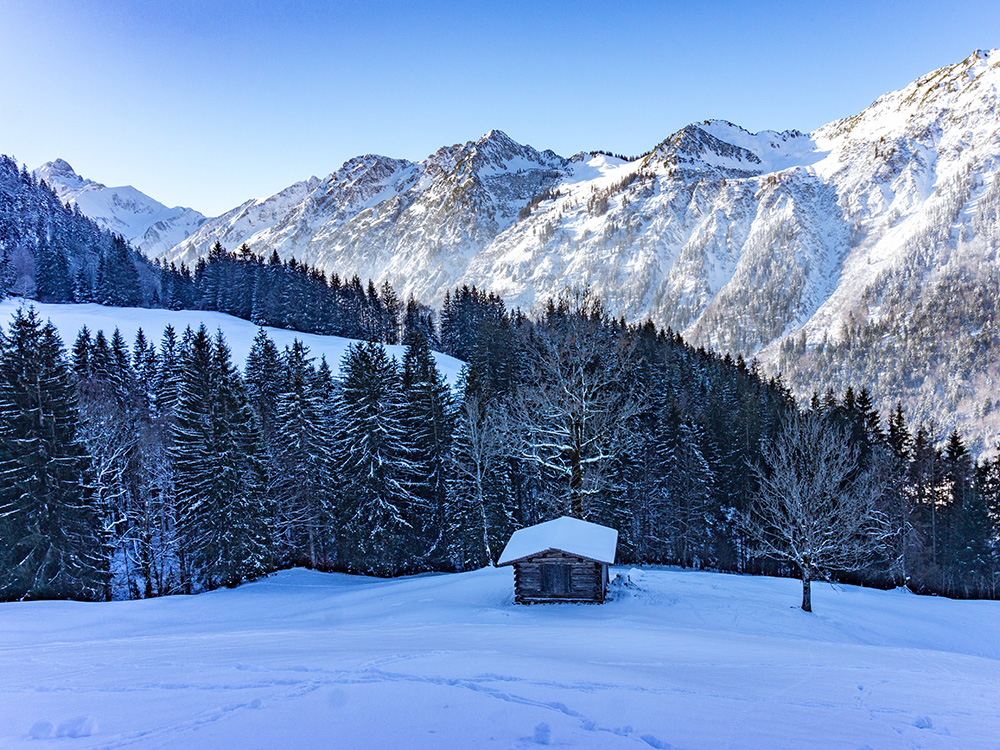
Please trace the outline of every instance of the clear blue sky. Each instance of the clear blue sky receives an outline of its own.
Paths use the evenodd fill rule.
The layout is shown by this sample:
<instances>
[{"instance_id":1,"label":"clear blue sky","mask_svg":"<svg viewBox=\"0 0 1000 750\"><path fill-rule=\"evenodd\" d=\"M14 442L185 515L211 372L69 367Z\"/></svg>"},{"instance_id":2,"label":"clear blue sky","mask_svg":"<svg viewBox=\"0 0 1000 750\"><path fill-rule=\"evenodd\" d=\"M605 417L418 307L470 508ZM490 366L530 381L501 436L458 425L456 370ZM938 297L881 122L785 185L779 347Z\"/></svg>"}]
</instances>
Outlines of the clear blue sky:
<instances>
[{"instance_id":1,"label":"clear blue sky","mask_svg":"<svg viewBox=\"0 0 1000 750\"><path fill-rule=\"evenodd\" d=\"M131 184L168 205L189 205L213 216L251 197L263 197L309 175L326 176L350 156L371 152L418 160L444 145L476 138L495 127L519 141L567 155L590 148L640 154L687 123L711 117L731 120L751 130L796 128L805 131L864 109L876 97L938 67L965 59L974 49L1000 46L1000 2L907 2L660 2L535 0L531 2L237 2L229 0L0 0L0 150L33 167L53 158L66 158L81 174L110 185Z\"/></svg>"}]
</instances>

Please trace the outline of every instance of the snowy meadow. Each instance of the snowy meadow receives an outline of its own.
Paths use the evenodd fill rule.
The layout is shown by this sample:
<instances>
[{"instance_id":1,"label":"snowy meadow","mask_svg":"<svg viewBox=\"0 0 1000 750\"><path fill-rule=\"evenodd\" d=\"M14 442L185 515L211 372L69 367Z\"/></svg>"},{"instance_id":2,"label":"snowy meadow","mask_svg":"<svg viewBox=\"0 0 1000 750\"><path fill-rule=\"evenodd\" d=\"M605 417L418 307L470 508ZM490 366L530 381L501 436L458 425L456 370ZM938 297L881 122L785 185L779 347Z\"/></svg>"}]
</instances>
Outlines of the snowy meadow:
<instances>
[{"instance_id":1,"label":"snowy meadow","mask_svg":"<svg viewBox=\"0 0 1000 750\"><path fill-rule=\"evenodd\" d=\"M193 596L104 603L50 602L0 603L0 748L520 748L541 745L587 748L1000 748L999 604L818 584L814 592L814 615L798 610L798 581L665 569L615 570L620 579L606 605L514 605L510 568L388 579L289 570L239 587Z\"/></svg>"},{"instance_id":2,"label":"snowy meadow","mask_svg":"<svg viewBox=\"0 0 1000 750\"><path fill-rule=\"evenodd\" d=\"M86 326L92 333L103 331L109 340L116 329L130 345L140 329L153 341L158 341L167 325L172 326L179 336L189 327L195 329L204 324L212 335L222 332L230 349L233 362L239 368L243 368L254 339L261 327L226 314L209 311L175 310L109 307L95 304L49 304L9 298L0 301L0 321L6 327L18 309L33 307L41 320L53 323L67 348L71 346L82 328ZM319 335L270 327L263 327L269 337L281 351L297 340L302 342L317 361L325 357L333 371L337 372L349 346L357 341L336 336ZM434 352L435 364L451 385L457 384L462 363L452 357ZM398 360L402 359L404 347L397 345L384 345L386 352Z\"/></svg>"}]
</instances>

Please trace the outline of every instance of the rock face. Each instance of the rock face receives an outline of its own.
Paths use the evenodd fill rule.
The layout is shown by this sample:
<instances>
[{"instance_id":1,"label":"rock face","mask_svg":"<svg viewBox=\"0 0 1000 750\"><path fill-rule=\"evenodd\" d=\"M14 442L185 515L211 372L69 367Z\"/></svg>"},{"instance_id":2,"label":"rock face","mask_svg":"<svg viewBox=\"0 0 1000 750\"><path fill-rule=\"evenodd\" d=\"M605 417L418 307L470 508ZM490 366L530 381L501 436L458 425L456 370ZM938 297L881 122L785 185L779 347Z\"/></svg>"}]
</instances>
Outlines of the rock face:
<instances>
[{"instance_id":1,"label":"rock face","mask_svg":"<svg viewBox=\"0 0 1000 750\"><path fill-rule=\"evenodd\" d=\"M110 187L79 176L67 162L60 159L43 164L35 172L36 177L45 181L63 202L77 206L82 213L107 230L122 236L134 246L152 257L160 256L205 223L206 217L193 209L181 207L169 208L130 186Z\"/></svg>"},{"instance_id":2,"label":"rock face","mask_svg":"<svg viewBox=\"0 0 1000 750\"><path fill-rule=\"evenodd\" d=\"M245 241L254 252L297 258L327 271L391 281L399 290L428 302L440 302L446 290L464 276L474 258L517 222L519 212L532 198L572 174L572 163L548 151L542 153L516 143L500 131L493 131L477 141L443 148L419 164L375 155L358 156L321 181L303 182L263 201L252 201L209 222L165 255L168 260L190 263L206 253L217 238L227 247L234 248Z\"/></svg>"},{"instance_id":3,"label":"rock face","mask_svg":"<svg viewBox=\"0 0 1000 750\"><path fill-rule=\"evenodd\" d=\"M245 242L255 253L297 257L328 272L390 280L399 293L437 304L458 283L496 290L512 304L527 309L564 289L589 287L613 314L673 327L695 343L758 358L765 369L781 374L797 393L868 386L886 409L901 399L913 419L935 418L943 431L958 424L989 448L998 434L1000 411L993 406L1000 342L996 317L1000 239L1000 117L997 110L1000 53L978 51L962 62L939 70L877 100L865 111L806 134L795 131L752 133L725 121L705 121L684 128L635 161L595 153L565 158L523 146L496 130L474 142L446 147L417 164L373 155L354 158L326 179L301 182L264 201L251 201L207 223L162 256L191 263L218 239L230 250Z\"/></svg>"}]
</instances>

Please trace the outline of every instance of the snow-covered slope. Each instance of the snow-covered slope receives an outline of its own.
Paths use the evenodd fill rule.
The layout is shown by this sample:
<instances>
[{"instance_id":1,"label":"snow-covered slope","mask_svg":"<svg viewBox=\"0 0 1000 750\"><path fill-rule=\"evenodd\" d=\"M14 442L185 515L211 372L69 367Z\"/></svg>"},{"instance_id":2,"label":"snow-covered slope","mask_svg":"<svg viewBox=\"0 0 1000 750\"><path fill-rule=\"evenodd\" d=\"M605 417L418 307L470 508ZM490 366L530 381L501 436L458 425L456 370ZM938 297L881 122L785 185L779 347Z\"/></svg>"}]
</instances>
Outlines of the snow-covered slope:
<instances>
[{"instance_id":1,"label":"snow-covered slope","mask_svg":"<svg viewBox=\"0 0 1000 750\"><path fill-rule=\"evenodd\" d=\"M85 325L93 334L102 329L107 337L117 328L130 345L141 328L149 341L158 343L165 327L170 324L178 334L190 327L195 330L203 323L213 335L218 331L222 332L231 350L233 363L242 370L254 338L261 328L247 321L223 313L202 311L107 307L95 304L48 304L9 298L0 302L0 324L5 328L15 311L23 304L29 304L36 309L41 319L51 321L67 348L71 347L81 328ZM264 327L267 334L280 350L291 345L296 338L305 344L316 361L325 356L334 374L339 373L339 367L348 347L357 342L346 338L305 333L276 328ZM457 384L463 363L455 358L436 352L432 354L439 370L453 387ZM386 351L398 360L402 359L405 347L385 344Z\"/></svg>"},{"instance_id":2,"label":"snow-covered slope","mask_svg":"<svg viewBox=\"0 0 1000 750\"><path fill-rule=\"evenodd\" d=\"M190 263L219 238L230 249L245 241L258 254L293 256L330 272L390 280L399 292L436 304L457 284L472 284L501 293L510 303L526 309L568 287L589 287L613 314L670 326L695 343L758 358L771 373L780 369L801 396L817 389L869 386L886 410L901 398L915 420L934 416L945 429L960 425L987 446L1000 434L1000 416L992 405L990 383L1000 376L1000 336L985 298L996 300L1000 243L1000 120L998 113L1000 52L979 52L882 97L863 112L806 134L796 131L752 133L720 119L689 125L631 163L596 153L566 159L521 145L495 130L477 141L444 148L418 164L373 156L359 157L317 184L304 183L296 199L271 198L283 207L263 222L239 224L220 216L165 256ZM933 306L944 294L956 298L947 310ZM941 345L941 332L960 343L951 348Z\"/></svg>"},{"instance_id":3,"label":"snow-covered slope","mask_svg":"<svg viewBox=\"0 0 1000 750\"><path fill-rule=\"evenodd\" d=\"M604 605L513 605L511 569L505 568L388 580L291 570L242 587L193 596L95 604L53 601L0 604L0 745L6 748L331 748L523 748L541 745L594 749L845 748L970 750L995 747L1000 733L1000 646L995 635L1000 603L915 596L907 592L815 585L813 615L797 609L798 581L673 570L617 571L632 581Z\"/></svg>"},{"instance_id":4,"label":"snow-covered slope","mask_svg":"<svg viewBox=\"0 0 1000 750\"><path fill-rule=\"evenodd\" d=\"M131 186L110 187L79 176L65 160L58 159L41 165L34 173L51 187L62 201L79 207L80 212L111 232L121 235L133 245L151 257L156 257L175 245L204 223L207 217L192 209L183 207L169 208Z\"/></svg>"},{"instance_id":5,"label":"snow-covered slope","mask_svg":"<svg viewBox=\"0 0 1000 750\"><path fill-rule=\"evenodd\" d=\"M519 211L556 178L572 173L569 162L548 151L541 153L516 143L500 131L492 131L475 142L445 147L418 164L371 154L357 157L320 182L314 178L262 201L252 201L209 222L164 256L168 260L190 263L206 254L217 238L230 250L245 242L255 253L267 255L276 250L283 259L293 257L328 271L380 280L390 279L405 296L412 294L424 302L439 302L468 266L471 258L517 221ZM258 207L268 206L266 220L256 220Z\"/></svg>"},{"instance_id":6,"label":"snow-covered slope","mask_svg":"<svg viewBox=\"0 0 1000 750\"><path fill-rule=\"evenodd\" d=\"M192 267L199 257L207 256L209 250L217 240L227 249L235 250L249 239L267 231L280 222L314 191L319 183L317 178L313 177L307 180L296 183L265 199L251 199L217 217L206 222L163 255L168 260L177 264L184 263Z\"/></svg>"}]
</instances>

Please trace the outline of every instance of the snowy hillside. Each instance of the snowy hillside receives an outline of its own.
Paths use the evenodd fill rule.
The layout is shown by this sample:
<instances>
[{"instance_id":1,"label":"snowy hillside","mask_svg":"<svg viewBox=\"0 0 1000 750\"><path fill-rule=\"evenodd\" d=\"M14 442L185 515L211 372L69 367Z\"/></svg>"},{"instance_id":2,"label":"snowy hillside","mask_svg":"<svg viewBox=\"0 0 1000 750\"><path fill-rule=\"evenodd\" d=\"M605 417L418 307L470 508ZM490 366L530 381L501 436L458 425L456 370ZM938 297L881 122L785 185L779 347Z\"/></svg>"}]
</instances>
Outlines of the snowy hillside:
<instances>
[{"instance_id":1,"label":"snowy hillside","mask_svg":"<svg viewBox=\"0 0 1000 750\"><path fill-rule=\"evenodd\" d=\"M239 368L243 367L255 336L260 328L247 321L219 312L107 307L95 304L46 304L10 298L0 301L0 322L5 328L13 314L22 304L29 304L35 308L42 320L49 320L57 329L67 349L71 347L81 327L87 326L92 334L102 329L108 338L117 327L130 345L140 327L151 342L158 343L166 325L171 325L179 334L189 326L196 330L203 322L213 335L218 330L222 331L230 348L234 364ZM305 344L316 361L325 356L335 375L348 347L357 342L345 338L304 333L275 328L264 328L271 339L281 351L298 339ZM436 366L451 386L457 384L463 362L446 355L434 352ZM384 345L385 350L399 361L403 358L404 346Z\"/></svg>"},{"instance_id":2,"label":"snowy hillside","mask_svg":"<svg viewBox=\"0 0 1000 750\"><path fill-rule=\"evenodd\" d=\"M296 183L274 195L260 200L252 199L204 224L166 252L159 253L169 260L193 267L198 257L207 256L209 248L217 241L229 250L235 250L250 237L266 231L283 219L317 187L319 180L314 178Z\"/></svg>"},{"instance_id":3,"label":"snowy hillside","mask_svg":"<svg viewBox=\"0 0 1000 750\"><path fill-rule=\"evenodd\" d=\"M371 154L353 159L321 181L313 179L293 186L263 201L252 201L209 222L164 256L167 260L189 263L206 254L217 238L230 250L245 242L257 254L276 252L284 259L292 257L340 275L391 281L404 299L411 294L427 303L440 303L446 290L458 280L474 255L483 250L497 235L517 222L519 210L556 179L574 173L569 162L549 151L543 152L518 144L500 131L492 131L475 142L445 147L418 164Z\"/></svg>"},{"instance_id":4,"label":"snowy hillside","mask_svg":"<svg viewBox=\"0 0 1000 750\"><path fill-rule=\"evenodd\" d=\"M0 604L0 745L6 748L332 748L521 748L545 745L580 748L822 748L992 749L1000 736L998 602L958 601L826 584L816 587L814 616L797 609L797 581L674 570L617 571L633 580L604 605L513 605L510 568L389 580L291 570L248 585L196 596L94 604L57 601Z\"/></svg>"},{"instance_id":5,"label":"snowy hillside","mask_svg":"<svg viewBox=\"0 0 1000 750\"><path fill-rule=\"evenodd\" d=\"M131 186L110 187L79 176L65 160L58 159L41 165L34 173L37 178L44 180L64 203L77 206L81 212L107 230L120 235L151 257L156 257L175 245L204 223L207 217L192 209L183 207L169 208Z\"/></svg>"},{"instance_id":6,"label":"snowy hillside","mask_svg":"<svg viewBox=\"0 0 1000 750\"><path fill-rule=\"evenodd\" d=\"M769 372L781 371L797 393L869 386L886 412L900 398L914 420L935 417L945 432L958 425L987 447L1000 435L1000 416L992 415L991 381L1000 375L1000 340L984 294L995 300L1000 239L1000 126L997 119L1000 53L981 51L882 97L863 112L805 134L797 131L751 133L729 122L714 120L688 125L631 163L596 153L565 158L519 144L497 130L469 143L446 147L417 164L372 155L355 159L322 181L310 181L209 222L163 257L190 263L219 239L231 250L245 241L257 254L296 257L329 272L390 280L400 295L440 304L446 290L463 283L497 291L511 304L527 309L569 287L589 287L615 315L671 326L691 342L758 358ZM931 302L947 294L957 301L942 311ZM253 211L271 205L263 219ZM956 344L941 343L943 330Z\"/></svg>"}]
</instances>

